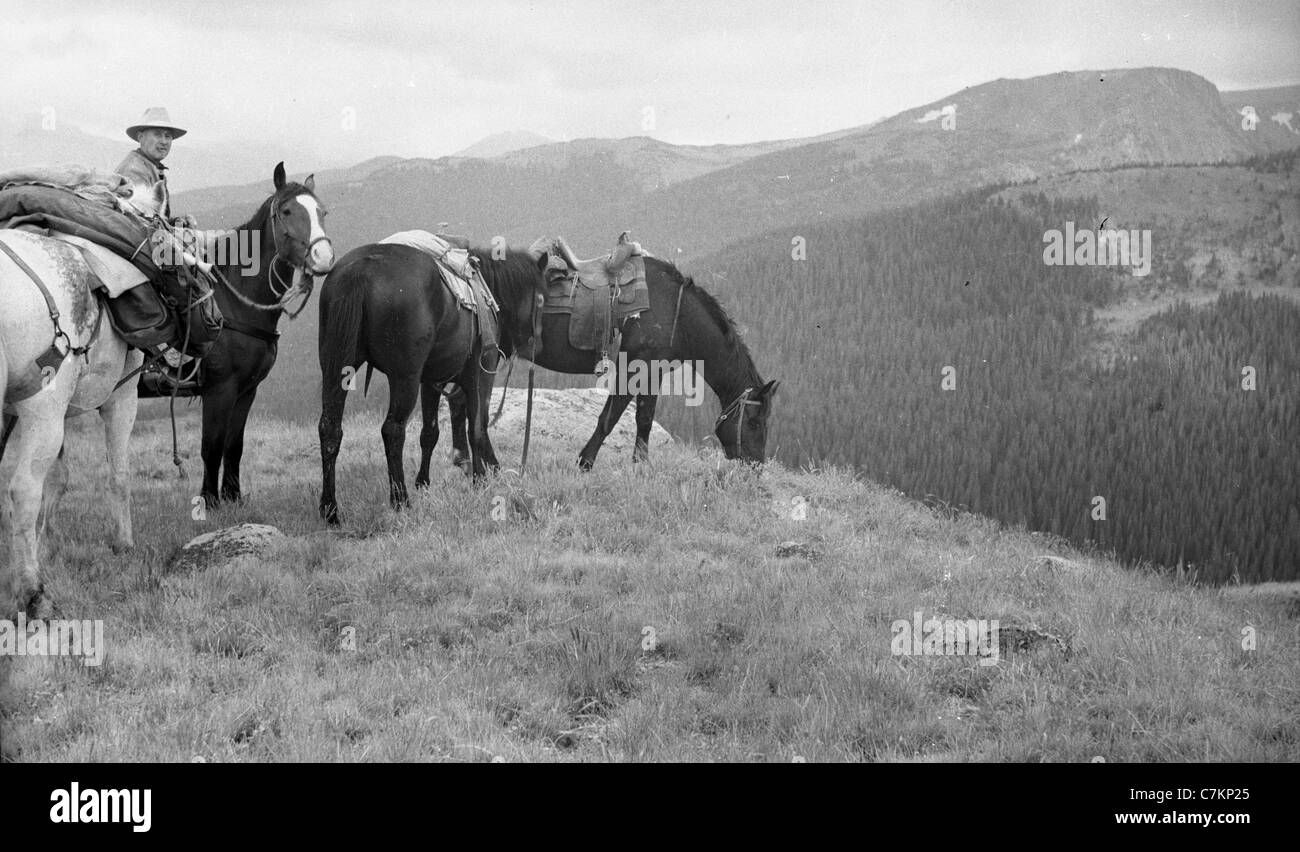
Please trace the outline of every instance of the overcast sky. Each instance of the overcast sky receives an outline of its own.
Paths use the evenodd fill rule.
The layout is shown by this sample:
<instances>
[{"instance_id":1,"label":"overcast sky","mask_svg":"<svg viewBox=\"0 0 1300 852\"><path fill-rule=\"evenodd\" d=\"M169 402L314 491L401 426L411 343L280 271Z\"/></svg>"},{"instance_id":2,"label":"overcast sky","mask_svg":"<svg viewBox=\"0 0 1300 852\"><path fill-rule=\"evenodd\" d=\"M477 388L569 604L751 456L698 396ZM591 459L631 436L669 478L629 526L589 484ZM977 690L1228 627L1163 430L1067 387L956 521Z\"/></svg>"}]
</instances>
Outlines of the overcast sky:
<instances>
[{"instance_id":1,"label":"overcast sky","mask_svg":"<svg viewBox=\"0 0 1300 852\"><path fill-rule=\"evenodd\" d=\"M1170 66L1197 72L1225 90L1300 83L1300 2L1155 2L1151 0L899 2L578 2L534 3L488 0L452 3L271 0L183 2L0 2L1 109L9 120L53 107L62 120L115 139L148 105L166 105L195 140L302 139L302 151L337 162L355 162L374 155L441 156L495 132L524 128L556 139L650 135L673 143L710 144L805 136L860 125L999 77L1022 78L1064 70Z\"/></svg>"}]
</instances>

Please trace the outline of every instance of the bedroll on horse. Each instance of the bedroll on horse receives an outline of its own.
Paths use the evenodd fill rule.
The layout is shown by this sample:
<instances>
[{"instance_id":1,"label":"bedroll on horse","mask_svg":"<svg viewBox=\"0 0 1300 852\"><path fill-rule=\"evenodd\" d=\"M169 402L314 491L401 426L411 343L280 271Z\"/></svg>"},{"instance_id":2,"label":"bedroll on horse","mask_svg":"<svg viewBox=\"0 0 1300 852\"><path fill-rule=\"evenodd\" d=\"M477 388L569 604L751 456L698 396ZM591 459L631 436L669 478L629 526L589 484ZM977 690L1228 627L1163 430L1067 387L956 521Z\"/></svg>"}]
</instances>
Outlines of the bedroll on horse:
<instances>
[{"instance_id":1,"label":"bedroll on horse","mask_svg":"<svg viewBox=\"0 0 1300 852\"><path fill-rule=\"evenodd\" d=\"M106 298L110 323L129 345L154 355L163 344L194 359L203 358L222 330L222 319L209 283L189 265L198 260L186 252L176 233L163 220L135 214L135 208L119 201L128 187L113 184L123 179L82 170L70 177L67 169L28 170L0 174L0 228L23 228L65 240L79 247L98 280L97 292ZM191 378L177 393L176 381L155 357L140 383L141 396L193 395L197 390L197 366L184 368ZM124 271L123 259L131 264Z\"/></svg>"}]
</instances>

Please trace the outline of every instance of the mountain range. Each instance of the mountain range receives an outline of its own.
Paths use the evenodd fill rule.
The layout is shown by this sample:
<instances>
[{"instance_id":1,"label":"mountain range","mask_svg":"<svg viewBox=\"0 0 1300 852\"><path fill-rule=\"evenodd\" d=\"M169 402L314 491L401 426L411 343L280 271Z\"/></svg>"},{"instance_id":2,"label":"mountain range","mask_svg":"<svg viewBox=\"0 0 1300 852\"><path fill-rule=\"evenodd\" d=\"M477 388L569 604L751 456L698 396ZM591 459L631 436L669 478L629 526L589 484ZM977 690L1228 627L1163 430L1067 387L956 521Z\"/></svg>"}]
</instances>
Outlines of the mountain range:
<instances>
[{"instance_id":1,"label":"mountain range","mask_svg":"<svg viewBox=\"0 0 1300 852\"><path fill-rule=\"evenodd\" d=\"M625 229L660 254L680 261L701 256L737 239L810 221L838 218L946 195L982 185L1026 182L1057 175L1151 164L1230 162L1300 146L1300 117L1300 86L1222 94L1202 76L1175 69L1149 69L1065 72L1022 80L995 80L871 124L820 137L727 146L679 146L646 137L577 140L538 145L491 156L371 160L352 169L318 172L316 184L332 212L331 231L341 248L372 241L402 229L447 227L486 243L496 235L523 246L544 234L563 234L581 255L599 254ZM203 224L238 225L269 190L268 179L255 184L175 194L173 208L197 214ZM1252 105L1259 120L1246 130L1241 109Z\"/></svg>"}]
</instances>

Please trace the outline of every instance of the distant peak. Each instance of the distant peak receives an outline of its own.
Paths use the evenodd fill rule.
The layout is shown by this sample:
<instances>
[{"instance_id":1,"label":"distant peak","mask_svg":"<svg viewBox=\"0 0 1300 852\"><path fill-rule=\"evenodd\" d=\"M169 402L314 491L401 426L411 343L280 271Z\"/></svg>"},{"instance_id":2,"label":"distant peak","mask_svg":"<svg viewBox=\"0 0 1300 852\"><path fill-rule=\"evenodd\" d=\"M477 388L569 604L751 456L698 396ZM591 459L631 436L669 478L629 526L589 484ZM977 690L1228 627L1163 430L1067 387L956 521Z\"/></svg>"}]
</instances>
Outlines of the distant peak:
<instances>
[{"instance_id":1,"label":"distant peak","mask_svg":"<svg viewBox=\"0 0 1300 852\"><path fill-rule=\"evenodd\" d=\"M556 140L525 130L511 130L490 135L451 155L457 157L490 158L522 149L555 143Z\"/></svg>"}]
</instances>

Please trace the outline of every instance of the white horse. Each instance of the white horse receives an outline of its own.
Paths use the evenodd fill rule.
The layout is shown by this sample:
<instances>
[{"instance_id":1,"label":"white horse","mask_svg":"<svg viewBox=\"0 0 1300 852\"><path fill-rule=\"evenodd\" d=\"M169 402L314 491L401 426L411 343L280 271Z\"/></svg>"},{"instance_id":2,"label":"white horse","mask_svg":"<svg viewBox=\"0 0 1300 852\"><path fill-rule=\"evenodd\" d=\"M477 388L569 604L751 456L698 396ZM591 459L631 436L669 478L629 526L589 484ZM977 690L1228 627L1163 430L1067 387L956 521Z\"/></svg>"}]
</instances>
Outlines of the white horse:
<instances>
[{"instance_id":1,"label":"white horse","mask_svg":"<svg viewBox=\"0 0 1300 852\"><path fill-rule=\"evenodd\" d=\"M67 336L67 353L55 369L37 363L55 340L55 324L41 288L4 252L0 250L0 405L7 442L0 444L0 587L0 619L21 610L33 617L48 617L52 607L45 596L38 561L38 517L43 507L48 519L56 508L67 476L61 458L65 417L98 409L105 426L115 549L132 548L128 441L138 411L135 382L117 383L141 364L144 354L132 349L114 332L103 307L89 288L95 279L78 249L66 243L24 231L0 229L0 239L16 253L44 283L58 311L57 324ZM74 351L89 346L82 355Z\"/></svg>"}]
</instances>

